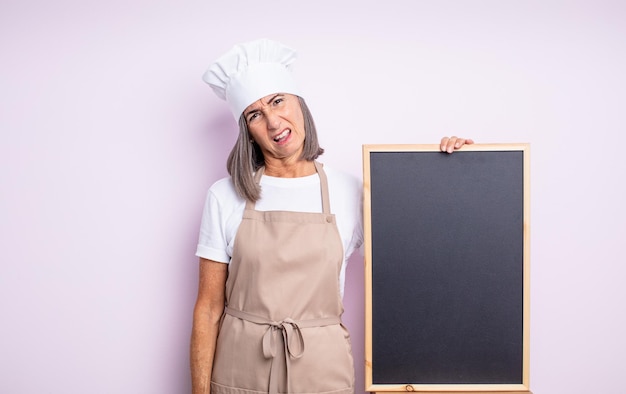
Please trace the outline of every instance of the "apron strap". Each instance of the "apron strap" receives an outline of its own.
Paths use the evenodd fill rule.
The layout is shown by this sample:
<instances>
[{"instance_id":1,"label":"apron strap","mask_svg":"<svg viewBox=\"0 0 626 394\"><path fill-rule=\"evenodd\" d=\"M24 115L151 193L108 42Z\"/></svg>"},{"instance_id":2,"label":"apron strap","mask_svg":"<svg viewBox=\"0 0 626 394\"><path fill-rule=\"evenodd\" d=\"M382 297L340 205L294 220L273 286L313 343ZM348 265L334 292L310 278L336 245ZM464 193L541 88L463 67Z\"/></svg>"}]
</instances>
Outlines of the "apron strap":
<instances>
[{"instance_id":1,"label":"apron strap","mask_svg":"<svg viewBox=\"0 0 626 394\"><path fill-rule=\"evenodd\" d=\"M326 175L323 169L323 165L315 160L314 163L315 167L320 178L320 182L322 198L322 205L324 214L329 215L331 211L330 208L330 201L329 196L328 183Z\"/></svg>"},{"instance_id":2,"label":"apron strap","mask_svg":"<svg viewBox=\"0 0 626 394\"><path fill-rule=\"evenodd\" d=\"M314 165L318 174L320 178L320 182L322 202L322 210L324 214L329 215L331 214L330 205L328 183L326 175L323 169L323 164L316 161L314 161ZM255 183L259 184L262 176L264 172L265 167L263 166L258 169L254 176ZM246 199L246 203L245 210L254 210L256 204Z\"/></svg>"},{"instance_id":3,"label":"apron strap","mask_svg":"<svg viewBox=\"0 0 626 394\"><path fill-rule=\"evenodd\" d=\"M289 317L279 322L271 320L245 312L225 307L224 313L253 323L268 326L262 340L262 347L265 358L271 359L269 383L269 394L278 394L278 387L277 370L275 366L274 360L280 347L279 341L277 337L280 333L282 337L287 385L287 393L291 392L289 385L289 367L291 358L296 359L303 357L305 349L304 339L301 330L302 328L321 327L332 325L341 324L340 316L325 318L295 321ZM295 335L298 345L298 351L293 351L293 346L292 341Z\"/></svg>"}]
</instances>

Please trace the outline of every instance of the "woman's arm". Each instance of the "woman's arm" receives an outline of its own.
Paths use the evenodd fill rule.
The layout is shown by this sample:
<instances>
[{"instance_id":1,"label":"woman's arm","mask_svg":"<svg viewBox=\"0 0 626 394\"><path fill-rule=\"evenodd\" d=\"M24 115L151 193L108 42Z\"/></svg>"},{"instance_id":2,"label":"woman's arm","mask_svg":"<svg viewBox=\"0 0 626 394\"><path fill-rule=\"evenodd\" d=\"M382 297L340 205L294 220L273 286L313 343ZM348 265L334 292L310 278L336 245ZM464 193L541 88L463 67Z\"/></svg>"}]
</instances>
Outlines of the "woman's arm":
<instances>
[{"instance_id":1,"label":"woman's arm","mask_svg":"<svg viewBox=\"0 0 626 394\"><path fill-rule=\"evenodd\" d=\"M210 385L213 362L220 320L224 310L225 302L225 286L229 265L201 258L200 261L198 294L193 314L193 322L190 351L190 357L192 381L192 394L210 394Z\"/></svg>"}]
</instances>

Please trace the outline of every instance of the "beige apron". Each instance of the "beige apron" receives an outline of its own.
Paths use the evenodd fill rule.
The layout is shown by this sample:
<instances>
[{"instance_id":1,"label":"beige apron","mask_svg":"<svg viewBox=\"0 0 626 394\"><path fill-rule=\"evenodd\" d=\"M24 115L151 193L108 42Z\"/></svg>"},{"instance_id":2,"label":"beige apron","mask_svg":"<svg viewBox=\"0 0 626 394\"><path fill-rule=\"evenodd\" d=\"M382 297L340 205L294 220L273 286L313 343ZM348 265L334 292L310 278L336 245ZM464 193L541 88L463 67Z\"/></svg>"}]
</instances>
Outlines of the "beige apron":
<instances>
[{"instance_id":1,"label":"beige apron","mask_svg":"<svg viewBox=\"0 0 626 394\"><path fill-rule=\"evenodd\" d=\"M327 180L321 165L315 161L315 166L320 178L323 213L276 211L256 211L254 203L247 202L242 221L237 233L226 286L226 308L218 338L211 383L212 394L294 393L319 393L352 394L354 385L353 363L349 336L340 319L343 309L339 288L339 275L343 259L343 248L334 217L330 212ZM258 183L263 172L262 167L255 176Z\"/></svg>"}]
</instances>

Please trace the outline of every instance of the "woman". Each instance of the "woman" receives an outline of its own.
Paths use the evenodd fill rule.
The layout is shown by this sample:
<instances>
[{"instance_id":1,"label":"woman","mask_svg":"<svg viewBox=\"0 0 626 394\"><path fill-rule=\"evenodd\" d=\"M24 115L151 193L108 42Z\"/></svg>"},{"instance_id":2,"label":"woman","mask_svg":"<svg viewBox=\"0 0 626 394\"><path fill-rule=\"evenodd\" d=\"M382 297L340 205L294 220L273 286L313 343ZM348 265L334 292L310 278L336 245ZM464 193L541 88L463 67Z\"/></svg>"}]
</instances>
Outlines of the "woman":
<instances>
[{"instance_id":1,"label":"woman","mask_svg":"<svg viewBox=\"0 0 626 394\"><path fill-rule=\"evenodd\" d=\"M295 58L295 51L268 39L237 45L212 65L204 77L218 95L226 100L240 128L239 137L228 159L229 177L216 182L209 191L203 217L197 254L200 258L200 284L195 308L191 347L191 360L193 393L240 394L244 392L271 393L321 393L348 394L354 392L354 372L348 332L341 323L343 286L346 260L363 241L361 204L362 194L360 182L345 174L323 166L315 160L324 152L319 146L314 122L289 69ZM441 149L449 153L472 140L442 138Z\"/></svg>"}]
</instances>

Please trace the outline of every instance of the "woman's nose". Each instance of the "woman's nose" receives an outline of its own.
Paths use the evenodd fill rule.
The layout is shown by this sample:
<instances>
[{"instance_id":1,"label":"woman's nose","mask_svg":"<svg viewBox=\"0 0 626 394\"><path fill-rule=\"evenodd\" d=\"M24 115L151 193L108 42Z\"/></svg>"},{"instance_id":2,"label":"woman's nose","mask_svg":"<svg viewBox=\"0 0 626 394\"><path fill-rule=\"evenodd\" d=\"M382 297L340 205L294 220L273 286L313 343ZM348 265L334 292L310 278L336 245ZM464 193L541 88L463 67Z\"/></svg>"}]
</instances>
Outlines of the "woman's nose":
<instances>
[{"instance_id":1,"label":"woman's nose","mask_svg":"<svg viewBox=\"0 0 626 394\"><path fill-rule=\"evenodd\" d=\"M268 111L266 115L266 120L268 129L273 130L278 128L280 124L280 119L278 115L272 111Z\"/></svg>"}]
</instances>

